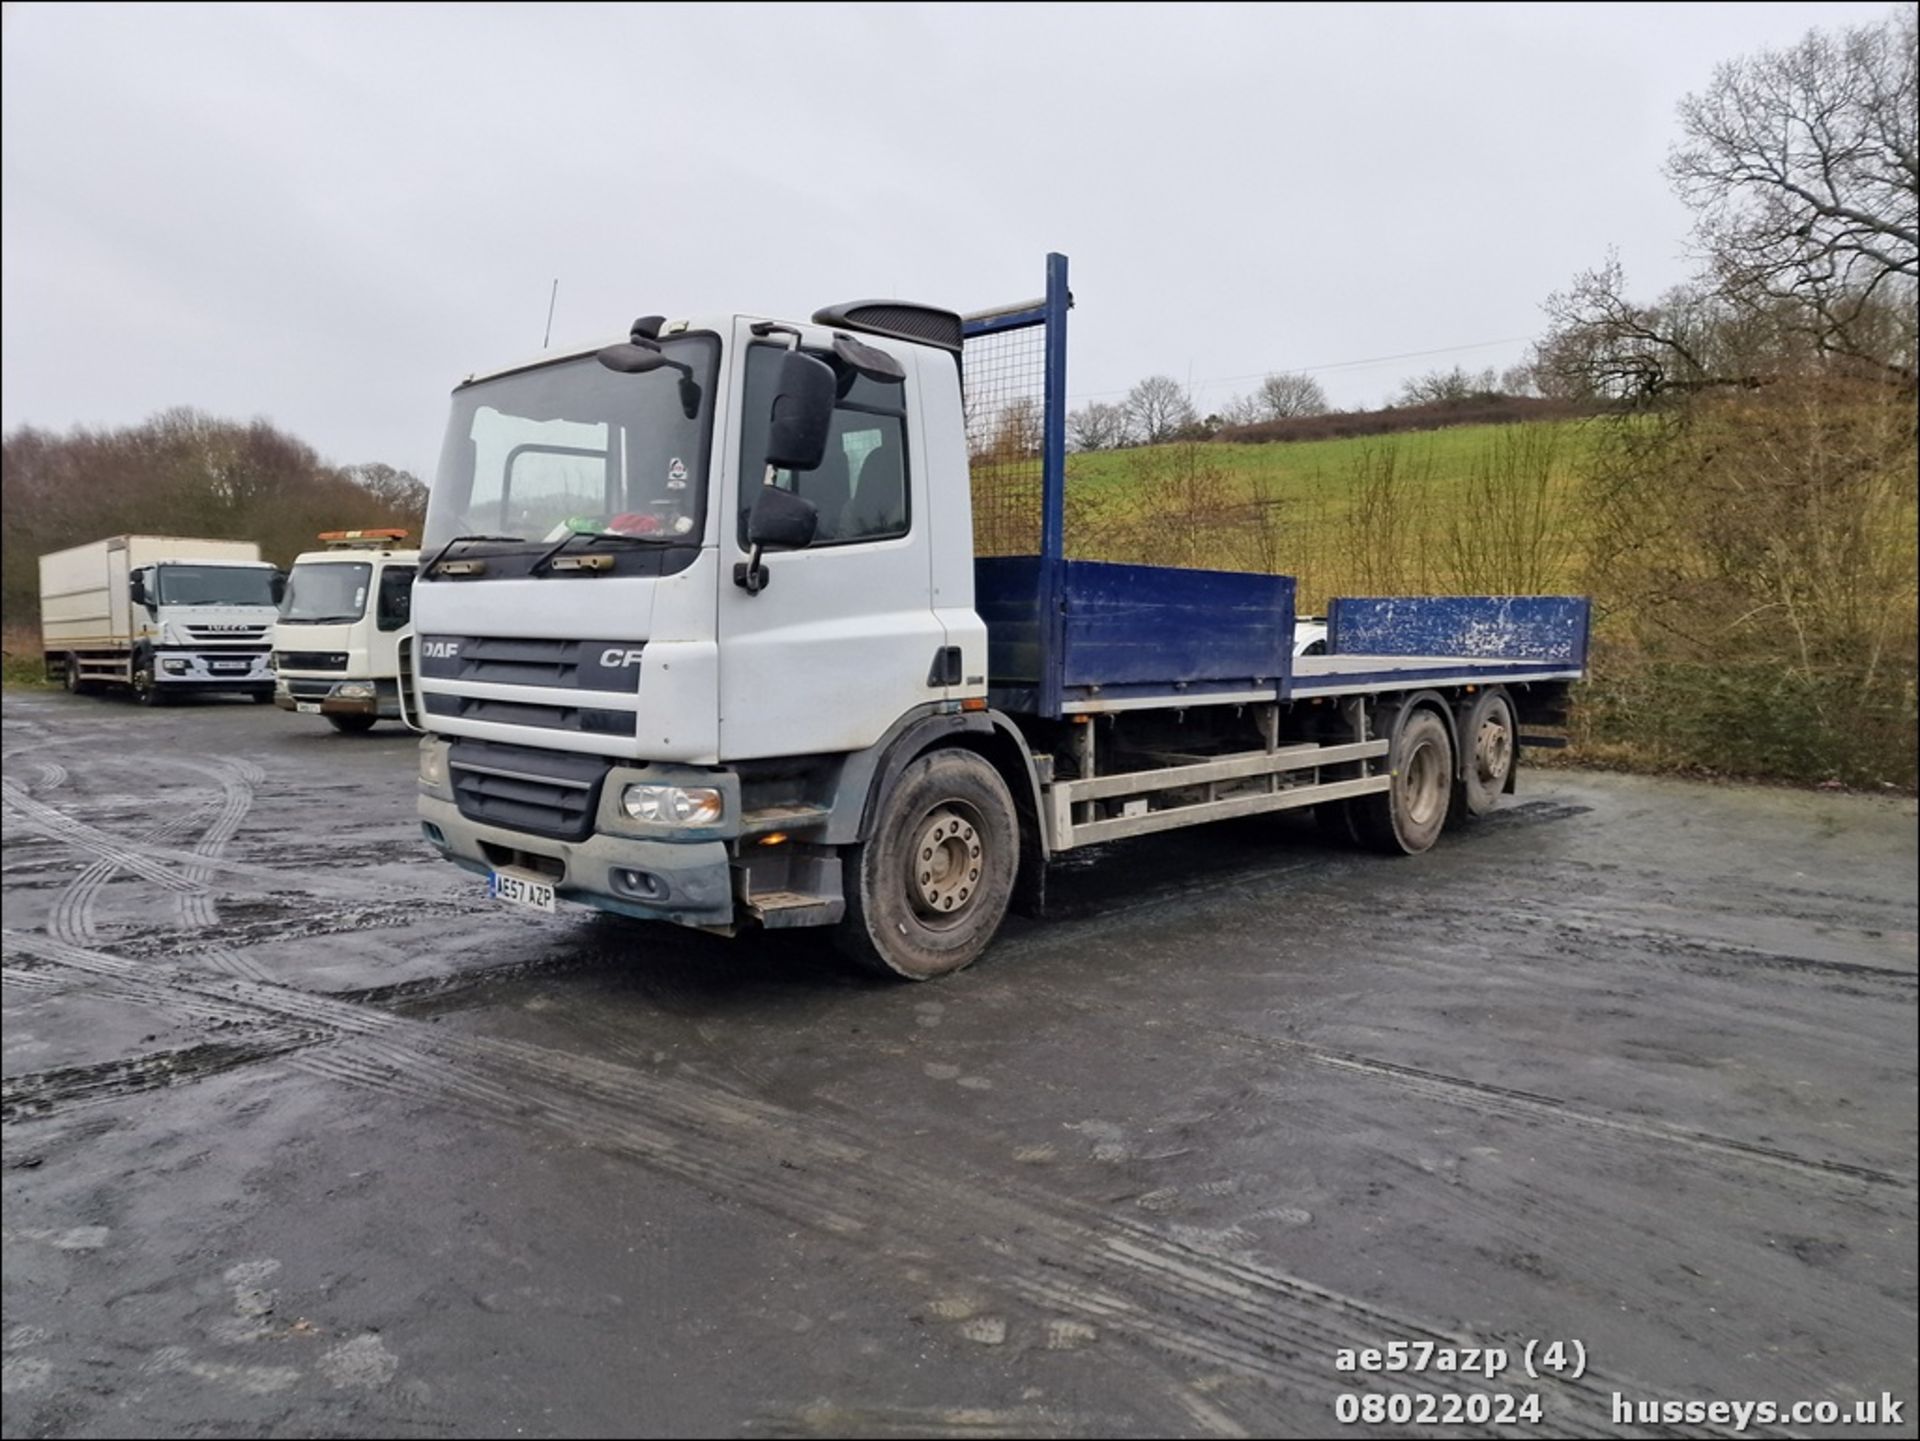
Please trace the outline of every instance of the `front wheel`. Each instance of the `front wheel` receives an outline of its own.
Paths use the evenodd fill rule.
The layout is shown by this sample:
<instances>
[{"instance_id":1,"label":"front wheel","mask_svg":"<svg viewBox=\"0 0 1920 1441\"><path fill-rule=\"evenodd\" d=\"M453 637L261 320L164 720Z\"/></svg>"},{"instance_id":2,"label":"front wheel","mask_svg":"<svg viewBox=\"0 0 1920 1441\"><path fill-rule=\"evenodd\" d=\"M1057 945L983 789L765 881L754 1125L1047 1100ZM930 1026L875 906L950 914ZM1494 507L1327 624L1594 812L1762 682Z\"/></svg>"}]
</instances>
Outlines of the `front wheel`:
<instances>
[{"instance_id":1,"label":"front wheel","mask_svg":"<svg viewBox=\"0 0 1920 1441\"><path fill-rule=\"evenodd\" d=\"M144 707L156 707L165 705L170 697L156 682L153 661L149 659L138 664L133 672L132 684L135 701Z\"/></svg>"},{"instance_id":2,"label":"front wheel","mask_svg":"<svg viewBox=\"0 0 1920 1441\"><path fill-rule=\"evenodd\" d=\"M343 715L331 715L326 718L336 731L345 734L358 734L370 731L376 723L376 718L371 716L347 714Z\"/></svg>"},{"instance_id":3,"label":"front wheel","mask_svg":"<svg viewBox=\"0 0 1920 1441\"><path fill-rule=\"evenodd\" d=\"M941 750L917 759L904 770L882 802L869 837L846 855L847 912L835 935L840 948L861 965L888 976L922 981L951 973L973 962L989 946L1008 910L1018 865L1018 824L1010 792L995 767L969 750Z\"/></svg>"}]
</instances>

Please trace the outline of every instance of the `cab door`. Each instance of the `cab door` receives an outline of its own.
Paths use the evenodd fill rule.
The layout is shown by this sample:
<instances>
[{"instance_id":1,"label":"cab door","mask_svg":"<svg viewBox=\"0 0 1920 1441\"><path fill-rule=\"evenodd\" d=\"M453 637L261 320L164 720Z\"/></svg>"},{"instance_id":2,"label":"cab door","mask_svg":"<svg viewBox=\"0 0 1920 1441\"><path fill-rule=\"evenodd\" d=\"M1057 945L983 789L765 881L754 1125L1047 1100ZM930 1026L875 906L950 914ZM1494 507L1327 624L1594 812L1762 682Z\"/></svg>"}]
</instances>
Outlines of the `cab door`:
<instances>
[{"instance_id":1,"label":"cab door","mask_svg":"<svg viewBox=\"0 0 1920 1441\"><path fill-rule=\"evenodd\" d=\"M816 471L777 475L776 483L812 501L820 519L812 547L764 556L768 584L756 595L733 583L734 563L746 561L745 518L763 481L769 413L786 344L755 337L744 320L736 325L737 424L728 428L733 443L719 524L720 752L723 760L850 751L875 743L900 715L945 694L935 662L947 636L932 604L931 543L916 353L864 335L863 343L889 350L907 372L903 382L887 383L856 376L843 379L823 462ZM832 334L809 327L803 348L827 358Z\"/></svg>"}]
</instances>

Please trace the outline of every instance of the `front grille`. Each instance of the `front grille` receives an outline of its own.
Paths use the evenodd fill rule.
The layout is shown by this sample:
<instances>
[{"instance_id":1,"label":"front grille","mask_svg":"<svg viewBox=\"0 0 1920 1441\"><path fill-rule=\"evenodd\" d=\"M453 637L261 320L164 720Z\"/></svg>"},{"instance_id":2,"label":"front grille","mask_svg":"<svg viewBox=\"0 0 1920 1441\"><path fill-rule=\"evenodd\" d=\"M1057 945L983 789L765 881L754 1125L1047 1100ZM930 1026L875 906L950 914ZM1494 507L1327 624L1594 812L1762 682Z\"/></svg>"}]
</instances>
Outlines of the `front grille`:
<instances>
[{"instance_id":1,"label":"front grille","mask_svg":"<svg viewBox=\"0 0 1920 1441\"><path fill-rule=\"evenodd\" d=\"M280 651L274 657L276 668L284 670L324 671L344 671L348 667L348 653L335 653Z\"/></svg>"},{"instance_id":2,"label":"front grille","mask_svg":"<svg viewBox=\"0 0 1920 1441\"><path fill-rule=\"evenodd\" d=\"M583 840L591 833L600 791L610 763L599 758L543 751L485 741L461 740L451 746L449 760L452 787L459 812L469 820L563 840Z\"/></svg>"},{"instance_id":3,"label":"front grille","mask_svg":"<svg viewBox=\"0 0 1920 1441\"><path fill-rule=\"evenodd\" d=\"M589 707L575 707L502 700L490 698L429 693L423 701L428 714L459 719L601 735L633 737L636 733L637 715L631 711Z\"/></svg>"},{"instance_id":4,"label":"front grille","mask_svg":"<svg viewBox=\"0 0 1920 1441\"><path fill-rule=\"evenodd\" d=\"M416 642L416 669L421 678L611 692L633 693L639 689L643 643L631 641L555 640L532 638L421 636Z\"/></svg>"},{"instance_id":5,"label":"front grille","mask_svg":"<svg viewBox=\"0 0 1920 1441\"><path fill-rule=\"evenodd\" d=\"M231 641L238 643L262 641L268 637L269 625L186 626L185 631L188 640L203 643Z\"/></svg>"}]
</instances>

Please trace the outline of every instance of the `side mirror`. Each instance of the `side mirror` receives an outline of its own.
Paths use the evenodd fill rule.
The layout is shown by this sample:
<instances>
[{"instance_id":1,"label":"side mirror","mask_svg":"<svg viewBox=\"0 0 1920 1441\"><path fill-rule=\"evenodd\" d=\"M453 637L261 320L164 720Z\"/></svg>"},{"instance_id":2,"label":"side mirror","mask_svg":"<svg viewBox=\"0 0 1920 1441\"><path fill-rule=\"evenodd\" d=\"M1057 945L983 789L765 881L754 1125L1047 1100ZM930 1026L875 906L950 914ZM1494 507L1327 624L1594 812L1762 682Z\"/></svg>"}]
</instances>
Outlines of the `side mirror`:
<instances>
[{"instance_id":1,"label":"side mirror","mask_svg":"<svg viewBox=\"0 0 1920 1441\"><path fill-rule=\"evenodd\" d=\"M748 517L747 534L750 551L749 559L734 565L734 582L753 596L766 588L771 576L761 557L765 550L798 550L811 544L817 531L818 512L813 502L790 491L763 484Z\"/></svg>"},{"instance_id":2,"label":"side mirror","mask_svg":"<svg viewBox=\"0 0 1920 1441\"><path fill-rule=\"evenodd\" d=\"M129 595L132 602L137 605L144 606L150 606L146 585L144 573L136 573L129 577Z\"/></svg>"},{"instance_id":3,"label":"side mirror","mask_svg":"<svg viewBox=\"0 0 1920 1441\"><path fill-rule=\"evenodd\" d=\"M749 545L765 550L792 550L805 548L813 542L818 526L818 511L813 502L788 490L763 485L747 519Z\"/></svg>"},{"instance_id":4,"label":"side mirror","mask_svg":"<svg viewBox=\"0 0 1920 1441\"><path fill-rule=\"evenodd\" d=\"M790 350L782 359L778 389L772 404L766 461L769 468L801 472L816 470L824 456L837 395L837 380L832 367L820 359Z\"/></svg>"},{"instance_id":5,"label":"side mirror","mask_svg":"<svg viewBox=\"0 0 1920 1441\"><path fill-rule=\"evenodd\" d=\"M623 374L640 374L667 367L680 373L678 389L683 414L690 420L698 416L703 394L690 366L666 356L655 345L629 342L606 346L596 353L597 361L606 368Z\"/></svg>"},{"instance_id":6,"label":"side mirror","mask_svg":"<svg viewBox=\"0 0 1920 1441\"><path fill-rule=\"evenodd\" d=\"M270 591L272 600L275 605L279 605L284 601L287 588L288 578L285 572L276 570L272 578Z\"/></svg>"}]
</instances>

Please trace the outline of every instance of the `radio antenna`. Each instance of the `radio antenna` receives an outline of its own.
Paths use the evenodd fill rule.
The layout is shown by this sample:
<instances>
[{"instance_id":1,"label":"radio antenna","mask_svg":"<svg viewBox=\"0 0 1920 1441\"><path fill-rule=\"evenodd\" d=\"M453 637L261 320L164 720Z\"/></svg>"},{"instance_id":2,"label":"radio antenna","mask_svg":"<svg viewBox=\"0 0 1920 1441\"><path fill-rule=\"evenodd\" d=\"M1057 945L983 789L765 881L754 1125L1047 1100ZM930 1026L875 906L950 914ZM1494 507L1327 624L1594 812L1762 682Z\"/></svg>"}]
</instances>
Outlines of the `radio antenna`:
<instances>
[{"instance_id":1,"label":"radio antenna","mask_svg":"<svg viewBox=\"0 0 1920 1441\"><path fill-rule=\"evenodd\" d=\"M549 346L551 333L551 326L557 294L558 277L553 281L550 293L549 313L547 318L546 329L543 339L543 350Z\"/></svg>"}]
</instances>

